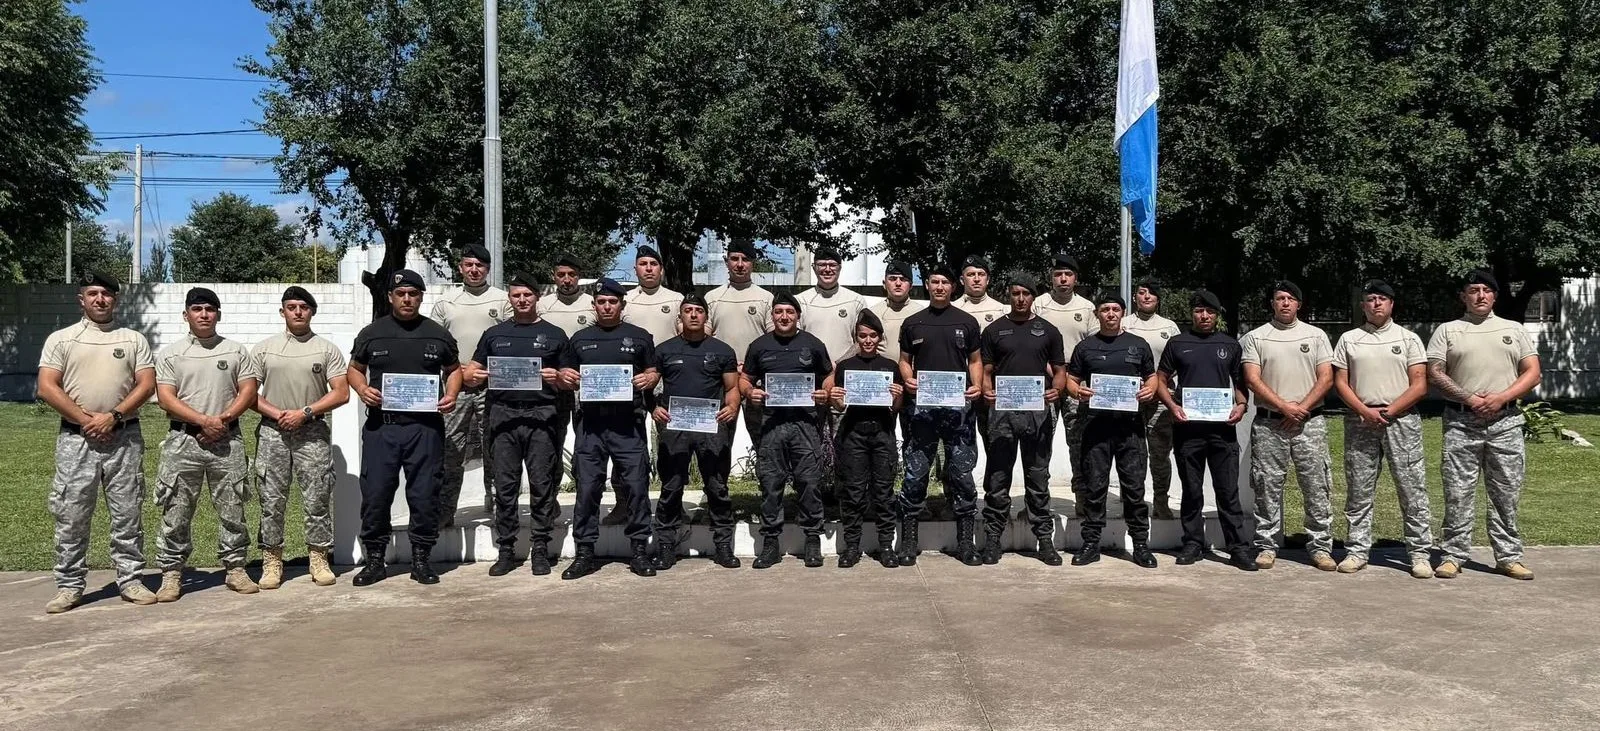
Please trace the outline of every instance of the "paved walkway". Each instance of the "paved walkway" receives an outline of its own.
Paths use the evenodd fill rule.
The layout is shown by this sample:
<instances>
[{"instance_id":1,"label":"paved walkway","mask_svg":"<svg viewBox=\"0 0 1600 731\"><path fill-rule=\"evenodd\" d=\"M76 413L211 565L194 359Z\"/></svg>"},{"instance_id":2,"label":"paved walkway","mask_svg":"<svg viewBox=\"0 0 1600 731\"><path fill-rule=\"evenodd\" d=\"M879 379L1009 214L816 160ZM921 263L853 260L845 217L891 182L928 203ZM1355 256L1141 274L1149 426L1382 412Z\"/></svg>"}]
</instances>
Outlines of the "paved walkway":
<instances>
[{"instance_id":1,"label":"paved walkway","mask_svg":"<svg viewBox=\"0 0 1600 731\"><path fill-rule=\"evenodd\" d=\"M1051 568L1011 553L996 567L973 568L933 555L914 568L805 569L793 557L770 571L725 570L695 558L654 579L633 578L620 563L579 582L515 574L491 580L482 564L453 567L436 587L421 587L398 574L374 587L315 587L299 568L283 589L252 596L231 595L214 572L192 574L190 592L177 604L134 608L105 590L68 615L46 616L40 609L53 591L47 574L0 574L0 729L268 729L786 728L1083 729L1423 728L1593 729L1600 710L1600 548L1531 550L1538 581L1521 583L1473 569L1454 581L1411 579L1397 561L1350 576L1324 574L1292 559L1250 575L1215 562L1147 571L1111 556L1096 566Z\"/></svg>"}]
</instances>

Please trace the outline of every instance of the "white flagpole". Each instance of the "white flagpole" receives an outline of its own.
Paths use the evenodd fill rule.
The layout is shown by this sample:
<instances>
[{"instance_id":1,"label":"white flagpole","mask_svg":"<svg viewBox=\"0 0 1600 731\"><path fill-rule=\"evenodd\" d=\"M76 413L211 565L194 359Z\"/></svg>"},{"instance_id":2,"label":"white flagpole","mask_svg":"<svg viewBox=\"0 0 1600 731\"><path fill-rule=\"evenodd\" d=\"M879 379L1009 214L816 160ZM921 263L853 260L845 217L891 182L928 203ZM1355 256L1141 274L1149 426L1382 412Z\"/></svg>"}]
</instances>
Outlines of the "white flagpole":
<instances>
[{"instance_id":1,"label":"white flagpole","mask_svg":"<svg viewBox=\"0 0 1600 731\"><path fill-rule=\"evenodd\" d=\"M1131 280L1132 254L1131 217L1128 207L1119 205L1121 224L1121 249L1120 290L1123 301L1131 306L1132 285Z\"/></svg>"}]
</instances>

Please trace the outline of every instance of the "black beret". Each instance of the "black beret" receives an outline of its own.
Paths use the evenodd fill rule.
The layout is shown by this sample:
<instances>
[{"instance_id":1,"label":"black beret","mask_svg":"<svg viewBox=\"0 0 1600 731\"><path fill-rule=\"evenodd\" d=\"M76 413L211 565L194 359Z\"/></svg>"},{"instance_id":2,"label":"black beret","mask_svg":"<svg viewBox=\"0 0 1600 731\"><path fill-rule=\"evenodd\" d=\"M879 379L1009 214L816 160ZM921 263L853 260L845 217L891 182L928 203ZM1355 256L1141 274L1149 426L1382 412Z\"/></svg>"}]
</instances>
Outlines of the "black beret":
<instances>
[{"instance_id":1,"label":"black beret","mask_svg":"<svg viewBox=\"0 0 1600 731\"><path fill-rule=\"evenodd\" d=\"M389 290L393 290L401 287L413 287L421 291L426 291L425 283L421 275L414 271L409 269L400 269L392 273L389 278Z\"/></svg>"},{"instance_id":2,"label":"black beret","mask_svg":"<svg viewBox=\"0 0 1600 731\"><path fill-rule=\"evenodd\" d=\"M1144 278L1133 287L1135 292L1141 288L1148 290L1153 295L1161 297L1161 285L1155 278Z\"/></svg>"},{"instance_id":3,"label":"black beret","mask_svg":"<svg viewBox=\"0 0 1600 731\"><path fill-rule=\"evenodd\" d=\"M954 283L958 278L950 267L943 265L936 265L929 273L930 280L934 276L942 276Z\"/></svg>"},{"instance_id":4,"label":"black beret","mask_svg":"<svg viewBox=\"0 0 1600 731\"><path fill-rule=\"evenodd\" d=\"M1375 279L1367 281L1363 289L1363 294L1379 294L1392 300L1396 298L1396 293L1393 287L1384 281Z\"/></svg>"},{"instance_id":5,"label":"black beret","mask_svg":"<svg viewBox=\"0 0 1600 731\"><path fill-rule=\"evenodd\" d=\"M1036 294L1039 289L1039 284L1036 278L1031 275L1021 272L1012 274L1008 279L1007 290L1014 286L1020 286L1024 287L1031 292Z\"/></svg>"},{"instance_id":6,"label":"black beret","mask_svg":"<svg viewBox=\"0 0 1600 731\"><path fill-rule=\"evenodd\" d=\"M1075 257L1068 253L1064 252L1054 254L1052 268L1055 269L1068 269L1076 273L1080 268L1078 262Z\"/></svg>"},{"instance_id":7,"label":"black beret","mask_svg":"<svg viewBox=\"0 0 1600 731\"><path fill-rule=\"evenodd\" d=\"M816 250L813 255L813 261L818 262L827 261L842 262L842 258L838 250L832 247L823 247Z\"/></svg>"},{"instance_id":8,"label":"black beret","mask_svg":"<svg viewBox=\"0 0 1600 731\"><path fill-rule=\"evenodd\" d=\"M982 269L986 274L990 272L991 266L987 259L981 256L975 255L966 258L961 269L970 268L968 267Z\"/></svg>"},{"instance_id":9,"label":"black beret","mask_svg":"<svg viewBox=\"0 0 1600 731\"><path fill-rule=\"evenodd\" d=\"M695 292L691 292L684 295L683 299L680 305L680 309L684 306L697 306L704 310L709 310L709 307L703 295Z\"/></svg>"},{"instance_id":10,"label":"black beret","mask_svg":"<svg viewBox=\"0 0 1600 731\"><path fill-rule=\"evenodd\" d=\"M115 276L101 271L90 271L82 274L78 282L79 287L101 286L115 295L120 292L120 282Z\"/></svg>"},{"instance_id":11,"label":"black beret","mask_svg":"<svg viewBox=\"0 0 1600 731\"><path fill-rule=\"evenodd\" d=\"M884 327L881 319L870 310L864 309L859 312L856 324L856 327L866 326L874 331L881 337L884 331Z\"/></svg>"},{"instance_id":12,"label":"black beret","mask_svg":"<svg viewBox=\"0 0 1600 731\"><path fill-rule=\"evenodd\" d=\"M727 246L727 254L742 254L748 258L753 259L759 258L759 253L753 241L746 239L736 239Z\"/></svg>"},{"instance_id":13,"label":"black beret","mask_svg":"<svg viewBox=\"0 0 1600 731\"><path fill-rule=\"evenodd\" d=\"M470 244L464 248L462 259L473 258L487 265L491 263L491 258L488 249L480 244Z\"/></svg>"},{"instance_id":14,"label":"black beret","mask_svg":"<svg viewBox=\"0 0 1600 731\"><path fill-rule=\"evenodd\" d=\"M648 245L642 245L637 248L635 259L636 262L643 259L649 258L654 259L659 263L661 262L661 257L656 249Z\"/></svg>"},{"instance_id":15,"label":"black beret","mask_svg":"<svg viewBox=\"0 0 1600 731\"><path fill-rule=\"evenodd\" d=\"M564 255L556 261L555 267L560 267L564 266L569 267L581 273L583 270L582 264L575 257L568 255Z\"/></svg>"},{"instance_id":16,"label":"black beret","mask_svg":"<svg viewBox=\"0 0 1600 731\"><path fill-rule=\"evenodd\" d=\"M912 267L909 263L900 261L891 261L886 264L884 276L886 278L892 275L899 275L909 280L912 279Z\"/></svg>"},{"instance_id":17,"label":"black beret","mask_svg":"<svg viewBox=\"0 0 1600 731\"><path fill-rule=\"evenodd\" d=\"M620 283L609 277L601 277L595 284L595 295L599 296L602 295L614 296L621 298L626 295L627 289Z\"/></svg>"},{"instance_id":18,"label":"black beret","mask_svg":"<svg viewBox=\"0 0 1600 731\"><path fill-rule=\"evenodd\" d=\"M315 299L307 290L300 286L297 285L286 288L280 300L284 302L294 300L303 301L314 313L317 309L318 305Z\"/></svg>"},{"instance_id":19,"label":"black beret","mask_svg":"<svg viewBox=\"0 0 1600 731\"><path fill-rule=\"evenodd\" d=\"M208 304L215 309L220 310L220 300L215 292L208 288L196 287L188 290L185 300L185 308L200 304Z\"/></svg>"},{"instance_id":20,"label":"black beret","mask_svg":"<svg viewBox=\"0 0 1600 731\"><path fill-rule=\"evenodd\" d=\"M775 308L781 305L787 305L793 307L798 311L800 307L796 298L790 292L779 292L774 295L772 305Z\"/></svg>"},{"instance_id":21,"label":"black beret","mask_svg":"<svg viewBox=\"0 0 1600 731\"><path fill-rule=\"evenodd\" d=\"M1498 282L1491 270L1484 268L1478 268L1469 273L1464 279L1462 283L1462 289L1475 284L1482 284L1493 290L1498 292L1499 288Z\"/></svg>"},{"instance_id":22,"label":"black beret","mask_svg":"<svg viewBox=\"0 0 1600 731\"><path fill-rule=\"evenodd\" d=\"M1278 292L1284 292L1289 294L1297 300L1303 301L1302 291L1298 285L1291 281L1287 280L1280 280L1274 284L1272 289L1269 294L1273 296Z\"/></svg>"},{"instance_id":23,"label":"black beret","mask_svg":"<svg viewBox=\"0 0 1600 731\"><path fill-rule=\"evenodd\" d=\"M1124 312L1127 308L1126 304L1119 294L1112 292L1106 292L1098 296L1094 302L1096 309L1103 305L1113 303L1118 305Z\"/></svg>"},{"instance_id":24,"label":"black beret","mask_svg":"<svg viewBox=\"0 0 1600 731\"><path fill-rule=\"evenodd\" d=\"M1209 308L1219 313L1225 312L1217 295L1205 289L1200 289L1192 293L1190 300L1190 309L1202 307Z\"/></svg>"},{"instance_id":25,"label":"black beret","mask_svg":"<svg viewBox=\"0 0 1600 731\"><path fill-rule=\"evenodd\" d=\"M521 286L526 287L532 290L537 294L542 283L538 277L523 270L519 270L514 272L508 281L508 286Z\"/></svg>"}]
</instances>

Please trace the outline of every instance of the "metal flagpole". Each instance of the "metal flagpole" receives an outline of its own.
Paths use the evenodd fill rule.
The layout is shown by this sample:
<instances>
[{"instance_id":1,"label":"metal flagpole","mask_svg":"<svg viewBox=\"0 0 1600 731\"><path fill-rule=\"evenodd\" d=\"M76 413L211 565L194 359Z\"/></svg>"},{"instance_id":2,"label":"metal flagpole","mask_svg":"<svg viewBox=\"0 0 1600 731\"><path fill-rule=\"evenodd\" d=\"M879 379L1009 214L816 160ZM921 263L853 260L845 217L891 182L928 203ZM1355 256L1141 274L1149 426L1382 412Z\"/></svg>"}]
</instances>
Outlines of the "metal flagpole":
<instances>
[{"instance_id":1,"label":"metal flagpole","mask_svg":"<svg viewBox=\"0 0 1600 731\"><path fill-rule=\"evenodd\" d=\"M485 245L491 256L490 281L492 286L504 288L502 240L502 183L501 146L498 101L498 0L485 0L485 90L486 122L484 144L484 225Z\"/></svg>"},{"instance_id":2,"label":"metal flagpole","mask_svg":"<svg viewBox=\"0 0 1600 731\"><path fill-rule=\"evenodd\" d=\"M1131 216L1128 206L1119 206L1121 222L1121 247L1120 290L1123 301L1131 306L1131 299L1132 285L1131 280L1132 258Z\"/></svg>"},{"instance_id":3,"label":"metal flagpole","mask_svg":"<svg viewBox=\"0 0 1600 731\"><path fill-rule=\"evenodd\" d=\"M65 282L69 284L73 283L74 279L72 265L74 222L70 219L66 228L65 243Z\"/></svg>"}]
</instances>

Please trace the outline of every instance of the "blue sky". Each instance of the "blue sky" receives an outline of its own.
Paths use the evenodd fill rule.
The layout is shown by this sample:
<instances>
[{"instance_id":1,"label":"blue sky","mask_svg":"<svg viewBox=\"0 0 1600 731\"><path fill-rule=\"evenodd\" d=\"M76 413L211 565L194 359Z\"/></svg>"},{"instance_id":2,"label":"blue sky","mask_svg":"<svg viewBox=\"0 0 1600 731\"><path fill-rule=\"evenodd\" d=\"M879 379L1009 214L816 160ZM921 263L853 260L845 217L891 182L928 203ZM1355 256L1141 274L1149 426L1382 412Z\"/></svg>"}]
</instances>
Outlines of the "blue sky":
<instances>
[{"instance_id":1,"label":"blue sky","mask_svg":"<svg viewBox=\"0 0 1600 731\"><path fill-rule=\"evenodd\" d=\"M165 238L169 229L182 224L194 204L229 190L275 208L284 221L298 221L295 211L304 197L278 194L271 165L246 159L204 159L167 157L161 153L258 156L276 154L280 149L276 139L260 133L114 140L102 138L136 134L204 132L250 128L260 118L256 97L265 85L238 69L238 61L245 56L262 56L270 40L265 17L246 0L86 0L71 7L87 21L87 35L105 79L86 103L86 120L103 150L133 151L136 142L144 145L145 202L143 220L144 251ZM131 231L133 216L132 172L123 172L111 188L100 220L114 231ZM160 78L146 76L212 77L231 81ZM618 258L631 277L631 252ZM788 266L791 255L781 249L773 251Z\"/></svg>"}]
</instances>

